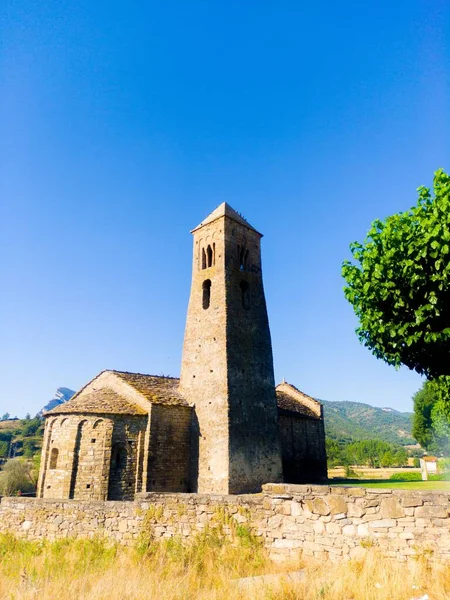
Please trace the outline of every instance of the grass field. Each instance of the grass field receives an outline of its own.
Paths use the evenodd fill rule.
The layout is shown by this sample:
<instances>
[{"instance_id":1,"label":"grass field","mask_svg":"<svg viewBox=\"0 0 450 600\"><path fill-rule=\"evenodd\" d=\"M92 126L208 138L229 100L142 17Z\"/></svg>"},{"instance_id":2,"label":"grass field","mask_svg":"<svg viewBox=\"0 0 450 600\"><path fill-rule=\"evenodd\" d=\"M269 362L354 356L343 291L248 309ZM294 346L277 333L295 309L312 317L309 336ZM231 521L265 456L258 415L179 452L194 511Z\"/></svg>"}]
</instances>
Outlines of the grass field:
<instances>
[{"instance_id":1,"label":"grass field","mask_svg":"<svg viewBox=\"0 0 450 600\"><path fill-rule=\"evenodd\" d=\"M271 563L260 543L247 532L230 542L210 531L197 537L189 546L174 538L161 543L140 544L130 548L107 545L101 540L66 540L54 542L39 542L21 541L10 536L0 536L0 600L247 600L257 598L261 600L409 600L429 594L430 600L450 600L450 571L448 567L430 564L425 555L407 564L382 559L373 548L368 549L362 560L339 563L304 561L282 567L291 570L303 569L303 579L295 583L286 583L274 590L267 587L244 589L238 583L239 578L264 573L278 573L282 568Z\"/></svg>"},{"instance_id":2,"label":"grass field","mask_svg":"<svg viewBox=\"0 0 450 600\"><path fill-rule=\"evenodd\" d=\"M450 481L402 481L382 480L352 479L338 479L328 481L332 485L339 485L356 487L373 488L423 490L435 490L450 491Z\"/></svg>"}]
</instances>

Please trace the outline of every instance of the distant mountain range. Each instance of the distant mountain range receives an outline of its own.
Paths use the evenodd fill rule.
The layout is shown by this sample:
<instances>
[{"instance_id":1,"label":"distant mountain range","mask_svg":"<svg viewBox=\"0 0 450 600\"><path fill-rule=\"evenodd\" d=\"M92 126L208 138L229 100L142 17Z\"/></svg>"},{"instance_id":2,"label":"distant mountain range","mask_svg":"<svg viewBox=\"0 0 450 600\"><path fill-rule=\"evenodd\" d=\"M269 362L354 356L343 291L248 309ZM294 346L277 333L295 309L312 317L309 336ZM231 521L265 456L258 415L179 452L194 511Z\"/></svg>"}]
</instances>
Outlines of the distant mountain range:
<instances>
[{"instance_id":1,"label":"distant mountain range","mask_svg":"<svg viewBox=\"0 0 450 600\"><path fill-rule=\"evenodd\" d=\"M393 443L403 445L415 444L411 434L411 425L412 413L403 413L390 408L378 408L363 403L344 401L331 401L321 400L324 406L325 422L326 433L328 437L338 440L347 441L353 441L377 438ZM40 414L68 401L76 393L72 390L61 386L50 401L45 405Z\"/></svg>"},{"instance_id":2,"label":"distant mountain range","mask_svg":"<svg viewBox=\"0 0 450 600\"><path fill-rule=\"evenodd\" d=\"M403 445L408 445L416 443L411 433L413 413L397 411L391 408L380 408L357 402L343 401L332 401L320 400L324 406L324 411L326 435L331 438L344 441L354 441L377 438L393 443Z\"/></svg>"},{"instance_id":3,"label":"distant mountain range","mask_svg":"<svg viewBox=\"0 0 450 600\"><path fill-rule=\"evenodd\" d=\"M53 397L43 408L38 414L41 415L45 412L50 410L61 404L62 404L70 400L75 393L74 391L68 388L62 387L58 387Z\"/></svg>"}]
</instances>

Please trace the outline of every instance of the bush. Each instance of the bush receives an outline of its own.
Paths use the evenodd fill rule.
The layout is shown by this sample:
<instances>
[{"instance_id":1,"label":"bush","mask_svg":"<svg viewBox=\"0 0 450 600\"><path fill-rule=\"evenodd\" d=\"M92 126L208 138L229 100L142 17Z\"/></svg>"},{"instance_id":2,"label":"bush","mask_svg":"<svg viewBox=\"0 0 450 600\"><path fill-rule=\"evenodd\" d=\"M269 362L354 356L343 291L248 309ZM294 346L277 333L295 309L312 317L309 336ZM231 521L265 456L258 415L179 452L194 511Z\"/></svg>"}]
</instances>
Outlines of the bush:
<instances>
[{"instance_id":1,"label":"bush","mask_svg":"<svg viewBox=\"0 0 450 600\"><path fill-rule=\"evenodd\" d=\"M43 425L43 421L39 417L35 417L35 418L28 421L24 424L18 432L20 434L24 437L34 436L37 432L39 428Z\"/></svg>"},{"instance_id":2,"label":"bush","mask_svg":"<svg viewBox=\"0 0 450 600\"><path fill-rule=\"evenodd\" d=\"M17 458L7 461L0 473L0 494L6 496L16 495L20 493L31 493L35 491L35 486L33 482L34 478L30 464L22 459Z\"/></svg>"},{"instance_id":3,"label":"bush","mask_svg":"<svg viewBox=\"0 0 450 600\"><path fill-rule=\"evenodd\" d=\"M450 471L446 471L448 472L444 472L437 474L432 474L427 477L431 481L450 481Z\"/></svg>"},{"instance_id":4,"label":"bush","mask_svg":"<svg viewBox=\"0 0 450 600\"><path fill-rule=\"evenodd\" d=\"M9 443L6 441L0 441L0 458L6 458L8 457L9 449Z\"/></svg>"},{"instance_id":5,"label":"bush","mask_svg":"<svg viewBox=\"0 0 450 600\"><path fill-rule=\"evenodd\" d=\"M391 481L406 481L404 482L413 481L421 481L422 479L422 474L417 472L406 472L402 473L396 473L392 475L389 479Z\"/></svg>"},{"instance_id":6,"label":"bush","mask_svg":"<svg viewBox=\"0 0 450 600\"><path fill-rule=\"evenodd\" d=\"M444 457L446 458L442 458L438 459L438 469L441 473L442 472L450 471L450 457Z\"/></svg>"}]
</instances>

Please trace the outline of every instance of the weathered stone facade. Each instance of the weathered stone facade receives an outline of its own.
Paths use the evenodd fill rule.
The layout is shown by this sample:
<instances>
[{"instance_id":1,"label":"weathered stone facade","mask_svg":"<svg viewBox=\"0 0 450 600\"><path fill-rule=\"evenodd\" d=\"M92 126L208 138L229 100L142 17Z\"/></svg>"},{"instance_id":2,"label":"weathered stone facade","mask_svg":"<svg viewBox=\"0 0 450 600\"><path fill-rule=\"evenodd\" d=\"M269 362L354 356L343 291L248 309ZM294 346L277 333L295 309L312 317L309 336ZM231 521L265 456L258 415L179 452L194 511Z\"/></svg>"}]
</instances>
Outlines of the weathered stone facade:
<instances>
[{"instance_id":1,"label":"weathered stone facade","mask_svg":"<svg viewBox=\"0 0 450 600\"><path fill-rule=\"evenodd\" d=\"M325 436L323 414L323 406L316 400L312 399L289 384L283 383L276 387L278 407L278 416L282 455L284 481L291 483L313 482L327 479L327 464L325 448Z\"/></svg>"},{"instance_id":2,"label":"weathered stone facade","mask_svg":"<svg viewBox=\"0 0 450 600\"><path fill-rule=\"evenodd\" d=\"M172 491L187 492L190 488L190 434L192 410L178 393L178 379L156 377L118 372L107 371L102 373L80 391L71 401L48 412L43 444L40 478L38 484L38 496L42 498L109 500L132 500L136 493L144 491Z\"/></svg>"},{"instance_id":3,"label":"weathered stone facade","mask_svg":"<svg viewBox=\"0 0 450 600\"><path fill-rule=\"evenodd\" d=\"M70 400L47 413L38 490L39 498L94 500L131 500L140 492L194 492L235 494L259 491L266 481L317 481L327 476L322 405L285 382L275 389L271 340L262 277L260 242L262 236L225 202L194 230L194 253L192 283L184 343L181 379L105 370L90 382Z\"/></svg>"},{"instance_id":4,"label":"weathered stone facade","mask_svg":"<svg viewBox=\"0 0 450 600\"><path fill-rule=\"evenodd\" d=\"M186 327L180 385L182 392L194 407L198 421L199 448L198 453L198 492L237 493L258 491L266 481L282 481L281 451L277 421L277 411L271 342L262 278L260 242L261 235L224 203L194 230L194 251L191 292Z\"/></svg>"},{"instance_id":5,"label":"weathered stone facade","mask_svg":"<svg viewBox=\"0 0 450 600\"><path fill-rule=\"evenodd\" d=\"M264 485L263 494L232 496L189 494L141 494L132 502L67 501L14 498L3 498L0 505L0 532L8 532L31 539L104 536L125 545L134 544L143 534L158 539L179 536L187 541L206 527L221 527L225 535L231 535L236 525L247 526L262 540L274 559L291 560L302 554L320 559L340 560L360 557L370 548L379 548L384 555L401 560L416 556L426 556L433 561L450 562L450 492L395 490L276 484Z\"/></svg>"}]
</instances>

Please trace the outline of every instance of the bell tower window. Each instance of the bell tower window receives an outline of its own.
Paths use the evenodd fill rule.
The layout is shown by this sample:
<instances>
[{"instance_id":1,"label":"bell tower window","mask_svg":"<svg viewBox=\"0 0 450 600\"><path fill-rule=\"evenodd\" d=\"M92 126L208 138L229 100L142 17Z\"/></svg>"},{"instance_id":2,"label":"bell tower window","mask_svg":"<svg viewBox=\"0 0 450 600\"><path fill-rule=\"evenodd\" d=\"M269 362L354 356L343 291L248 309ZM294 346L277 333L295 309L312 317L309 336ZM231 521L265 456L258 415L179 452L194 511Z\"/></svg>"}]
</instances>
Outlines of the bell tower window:
<instances>
[{"instance_id":1,"label":"bell tower window","mask_svg":"<svg viewBox=\"0 0 450 600\"><path fill-rule=\"evenodd\" d=\"M242 306L246 310L250 308L249 287L249 285L247 281L241 281L240 285Z\"/></svg>"},{"instance_id":2,"label":"bell tower window","mask_svg":"<svg viewBox=\"0 0 450 600\"><path fill-rule=\"evenodd\" d=\"M202 289L202 304L204 310L208 309L210 305L211 291L211 280L208 279L203 282Z\"/></svg>"},{"instance_id":3,"label":"bell tower window","mask_svg":"<svg viewBox=\"0 0 450 600\"><path fill-rule=\"evenodd\" d=\"M201 269L203 270L210 267L214 266L215 262L215 243L211 244L213 245L208 245L206 249L202 247L201 264Z\"/></svg>"},{"instance_id":4,"label":"bell tower window","mask_svg":"<svg viewBox=\"0 0 450 600\"><path fill-rule=\"evenodd\" d=\"M212 245L208 245L206 253L207 257L207 266L208 268L212 266L213 266L213 250L211 246Z\"/></svg>"},{"instance_id":5,"label":"bell tower window","mask_svg":"<svg viewBox=\"0 0 450 600\"><path fill-rule=\"evenodd\" d=\"M247 266L249 253L248 249L245 248L245 246L238 245L237 247L238 259L239 270L243 271L247 269Z\"/></svg>"}]
</instances>

